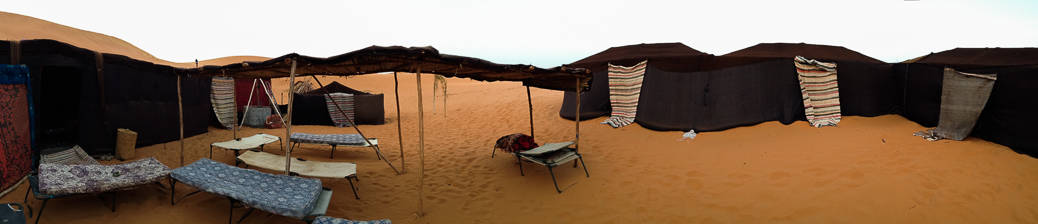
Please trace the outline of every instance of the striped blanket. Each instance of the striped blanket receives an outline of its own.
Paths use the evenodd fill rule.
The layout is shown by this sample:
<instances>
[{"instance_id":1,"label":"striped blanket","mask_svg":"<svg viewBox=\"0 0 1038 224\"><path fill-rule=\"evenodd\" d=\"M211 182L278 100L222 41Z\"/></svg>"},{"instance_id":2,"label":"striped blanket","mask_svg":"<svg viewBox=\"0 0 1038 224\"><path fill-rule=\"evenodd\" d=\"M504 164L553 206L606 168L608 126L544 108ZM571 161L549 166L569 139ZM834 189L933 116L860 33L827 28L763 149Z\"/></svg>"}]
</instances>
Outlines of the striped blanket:
<instances>
[{"instance_id":1,"label":"striped blanket","mask_svg":"<svg viewBox=\"0 0 1038 224\"><path fill-rule=\"evenodd\" d=\"M634 122L636 115L641 88L646 67L647 61L643 61L632 67L617 66L609 64L608 71L610 96L609 96L612 109L611 117L601 123L607 124L615 128L626 126Z\"/></svg>"},{"instance_id":2,"label":"striped blanket","mask_svg":"<svg viewBox=\"0 0 1038 224\"><path fill-rule=\"evenodd\" d=\"M834 126L841 121L841 110L840 105L837 72L835 63L827 63L805 58L797 55L794 60L794 64L797 72L807 120L813 127L830 126Z\"/></svg>"},{"instance_id":3,"label":"striped blanket","mask_svg":"<svg viewBox=\"0 0 1038 224\"><path fill-rule=\"evenodd\" d=\"M335 126L340 127L345 127L350 126L350 121L355 122L354 97L352 94L340 93L331 93L325 96L326 104L331 118ZM339 110L340 109L348 116L349 120L347 120ZM338 109L336 106L337 103Z\"/></svg>"},{"instance_id":4,"label":"striped blanket","mask_svg":"<svg viewBox=\"0 0 1038 224\"><path fill-rule=\"evenodd\" d=\"M942 93L938 126L934 129L918 132L913 135L932 141L943 139L962 140L969 136L973 129L990 96L997 78L997 74L973 74L960 72L950 68L945 68L943 75Z\"/></svg>"},{"instance_id":5,"label":"striped blanket","mask_svg":"<svg viewBox=\"0 0 1038 224\"><path fill-rule=\"evenodd\" d=\"M213 77L212 80L211 102L218 121L226 128L232 128L235 114L234 95L234 90L233 86L235 85L234 79L229 77Z\"/></svg>"}]
</instances>

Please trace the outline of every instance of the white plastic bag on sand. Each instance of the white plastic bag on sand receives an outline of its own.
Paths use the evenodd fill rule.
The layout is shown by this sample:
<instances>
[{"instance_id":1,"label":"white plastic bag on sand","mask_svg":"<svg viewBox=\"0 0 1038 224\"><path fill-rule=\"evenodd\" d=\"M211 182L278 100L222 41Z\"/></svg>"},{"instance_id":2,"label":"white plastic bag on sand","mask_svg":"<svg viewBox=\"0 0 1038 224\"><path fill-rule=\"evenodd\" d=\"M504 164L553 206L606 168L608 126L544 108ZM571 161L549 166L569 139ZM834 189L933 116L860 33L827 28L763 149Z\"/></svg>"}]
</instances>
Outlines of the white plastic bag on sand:
<instances>
[{"instance_id":1,"label":"white plastic bag on sand","mask_svg":"<svg viewBox=\"0 0 1038 224\"><path fill-rule=\"evenodd\" d=\"M683 134L681 139L679 140L681 141L692 140L696 137L697 133L693 130L691 130Z\"/></svg>"}]
</instances>

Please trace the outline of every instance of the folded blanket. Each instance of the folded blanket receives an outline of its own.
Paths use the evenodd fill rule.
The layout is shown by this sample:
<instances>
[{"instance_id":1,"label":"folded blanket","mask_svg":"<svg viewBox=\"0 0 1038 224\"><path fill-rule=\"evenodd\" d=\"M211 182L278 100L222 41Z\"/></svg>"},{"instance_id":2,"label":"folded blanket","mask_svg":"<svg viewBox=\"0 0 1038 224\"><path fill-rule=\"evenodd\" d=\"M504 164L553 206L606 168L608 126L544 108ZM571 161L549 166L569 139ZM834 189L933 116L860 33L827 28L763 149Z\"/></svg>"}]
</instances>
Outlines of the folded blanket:
<instances>
[{"instance_id":1,"label":"folded blanket","mask_svg":"<svg viewBox=\"0 0 1038 224\"><path fill-rule=\"evenodd\" d=\"M166 177L170 172L169 168L154 158L147 158L124 164L110 165L73 165L42 163L39 168L39 188L42 193L57 195L63 195L85 193L99 193L158 181Z\"/></svg>"},{"instance_id":2,"label":"folded blanket","mask_svg":"<svg viewBox=\"0 0 1038 224\"><path fill-rule=\"evenodd\" d=\"M496 141L495 148L500 149L506 152L511 153L525 151L536 147L537 149L538 145L531 136L520 133L506 135L501 137Z\"/></svg>"},{"instance_id":3,"label":"folded blanket","mask_svg":"<svg viewBox=\"0 0 1038 224\"><path fill-rule=\"evenodd\" d=\"M834 126L841 121L841 113L836 64L834 63L826 63L797 56L794 60L794 64L798 75L799 83L802 94L806 117L808 121L811 125L816 127L827 126Z\"/></svg>"}]
</instances>

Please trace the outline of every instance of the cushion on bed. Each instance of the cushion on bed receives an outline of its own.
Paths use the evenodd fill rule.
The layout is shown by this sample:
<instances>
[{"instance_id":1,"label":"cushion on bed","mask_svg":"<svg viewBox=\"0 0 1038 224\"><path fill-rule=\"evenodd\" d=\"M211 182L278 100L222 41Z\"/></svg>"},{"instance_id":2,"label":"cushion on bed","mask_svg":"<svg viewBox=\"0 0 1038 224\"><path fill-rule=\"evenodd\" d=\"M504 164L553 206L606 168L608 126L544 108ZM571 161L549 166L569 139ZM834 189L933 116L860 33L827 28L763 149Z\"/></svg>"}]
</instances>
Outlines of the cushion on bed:
<instances>
[{"instance_id":1,"label":"cushion on bed","mask_svg":"<svg viewBox=\"0 0 1038 224\"><path fill-rule=\"evenodd\" d=\"M74 165L42 163L39 168L39 189L41 193L56 195L63 195L85 193L99 193L159 181L171 172L169 168L154 158L146 158L124 164L110 165Z\"/></svg>"},{"instance_id":2,"label":"cushion on bed","mask_svg":"<svg viewBox=\"0 0 1038 224\"><path fill-rule=\"evenodd\" d=\"M337 218L326 216L320 216L315 219L311 224L391 224L391 221L387 219L378 220L364 221L356 221L339 218Z\"/></svg>"},{"instance_id":3,"label":"cushion on bed","mask_svg":"<svg viewBox=\"0 0 1038 224\"><path fill-rule=\"evenodd\" d=\"M238 200L251 207L279 215L298 218L303 218L312 210L317 199L322 190L321 180L314 179L264 173L254 170L244 169L228 165L204 158L191 164L173 170L171 176L177 180L207 192L232 198Z\"/></svg>"},{"instance_id":4,"label":"cushion on bed","mask_svg":"<svg viewBox=\"0 0 1038 224\"><path fill-rule=\"evenodd\" d=\"M362 145L366 144L364 138L359 134L313 134L296 132L291 134L290 140L291 142L308 143L322 144L345 145Z\"/></svg>"}]
</instances>

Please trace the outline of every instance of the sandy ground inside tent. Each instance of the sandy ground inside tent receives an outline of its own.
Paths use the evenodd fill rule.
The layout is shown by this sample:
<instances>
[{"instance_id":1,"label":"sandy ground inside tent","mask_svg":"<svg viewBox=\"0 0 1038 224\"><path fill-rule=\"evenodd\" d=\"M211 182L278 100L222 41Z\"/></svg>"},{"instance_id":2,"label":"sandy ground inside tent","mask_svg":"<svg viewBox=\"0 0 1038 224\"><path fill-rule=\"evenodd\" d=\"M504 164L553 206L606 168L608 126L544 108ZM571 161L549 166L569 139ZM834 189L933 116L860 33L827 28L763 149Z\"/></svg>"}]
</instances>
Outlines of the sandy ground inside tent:
<instances>
[{"instance_id":1,"label":"sandy ground inside tent","mask_svg":"<svg viewBox=\"0 0 1038 224\"><path fill-rule=\"evenodd\" d=\"M654 132L634 125L616 130L599 123L604 117L581 122L581 148L592 176L585 179L582 169L566 166L556 169L564 194L556 194L546 168L533 165L525 166L527 176L520 176L515 158L501 153L491 159L491 146L499 135L529 131L525 89L516 82L481 82L463 79L449 79L448 112L442 112L442 103L432 106L432 76L423 77L426 115L424 217L417 217L419 164L415 75L401 75L402 119L395 118L392 75L368 75L339 80L352 87L386 94L387 124L360 126L367 136L380 137L383 151L397 167L401 167L396 126L402 120L406 174L397 175L367 148L340 148L334 159L328 159L328 146L306 145L292 154L313 160L357 162L358 166L360 200L354 199L345 179L323 179L324 185L335 190L328 215L362 220L388 218L397 223L621 223L625 222L680 223L1032 223L1038 222L1038 166L1038 159L1016 153L1003 146L974 138L963 141L928 142L910 134L924 128L899 116L845 117L839 127L811 128L804 121L788 125L771 122L719 132L702 133L692 141L679 141L682 132ZM228 200L212 194L197 194L171 207L168 193L151 186L121 193L117 211L113 213L93 197L51 200L40 223L224 223L228 216ZM538 143L573 140L574 124L558 116L562 92L533 88L534 113ZM186 164L208 155L209 143L233 138L230 130L210 129L209 133L186 139ZM154 156L172 167L179 167L179 143L173 142L137 148L138 157ZM315 133L354 133L354 129L323 126L296 126L295 131ZM244 223L289 223L293 220L257 211ZM284 136L284 129L245 129L239 135L265 133ZM27 185L23 185L4 197L2 201L21 201ZM232 153L217 149L214 159L231 164ZM181 196L193 190L179 185L176 192ZM279 78L274 85L283 91L288 83ZM268 145L266 151L280 154L278 145ZM236 216L246 210L235 209Z\"/></svg>"}]
</instances>

